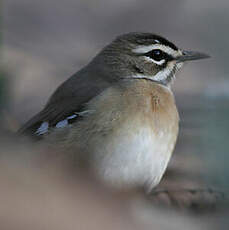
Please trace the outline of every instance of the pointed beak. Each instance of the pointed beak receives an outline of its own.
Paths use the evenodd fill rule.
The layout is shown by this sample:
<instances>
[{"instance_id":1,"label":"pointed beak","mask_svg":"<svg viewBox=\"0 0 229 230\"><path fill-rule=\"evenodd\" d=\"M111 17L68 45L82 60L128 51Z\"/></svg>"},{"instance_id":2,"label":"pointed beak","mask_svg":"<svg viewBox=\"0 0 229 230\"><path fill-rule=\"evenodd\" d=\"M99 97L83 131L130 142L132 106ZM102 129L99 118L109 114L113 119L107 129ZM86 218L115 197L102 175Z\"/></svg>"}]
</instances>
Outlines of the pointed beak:
<instances>
[{"instance_id":1,"label":"pointed beak","mask_svg":"<svg viewBox=\"0 0 229 230\"><path fill-rule=\"evenodd\" d=\"M177 63L189 61L202 59L209 58L210 58L210 56L206 54L198 52L192 51L182 51L182 55L177 57L175 60L177 61Z\"/></svg>"}]
</instances>

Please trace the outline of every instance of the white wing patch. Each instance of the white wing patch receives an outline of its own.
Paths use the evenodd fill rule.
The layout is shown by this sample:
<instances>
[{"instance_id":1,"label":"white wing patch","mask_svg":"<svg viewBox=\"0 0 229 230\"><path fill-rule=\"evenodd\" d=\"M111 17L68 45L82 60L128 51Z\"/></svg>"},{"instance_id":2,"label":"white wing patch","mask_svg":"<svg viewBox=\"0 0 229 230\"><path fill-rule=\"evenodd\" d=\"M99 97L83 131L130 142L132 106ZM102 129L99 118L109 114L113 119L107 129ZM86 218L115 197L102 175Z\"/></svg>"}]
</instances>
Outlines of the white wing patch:
<instances>
[{"instance_id":1,"label":"white wing patch","mask_svg":"<svg viewBox=\"0 0 229 230\"><path fill-rule=\"evenodd\" d=\"M67 126L68 124L68 119L64 119L66 120L63 120L59 122L56 124L56 128L62 128Z\"/></svg>"},{"instance_id":2,"label":"white wing patch","mask_svg":"<svg viewBox=\"0 0 229 230\"><path fill-rule=\"evenodd\" d=\"M58 122L55 126L55 128L63 128L67 126L69 126L71 125L70 121L73 119L74 119L79 116L85 116L91 113L93 111L85 110L87 111L79 112L77 114L77 112L74 114L69 116L65 119ZM46 121L42 123L40 127L36 130L35 134L39 136L44 134L48 132L49 130L49 122L46 122Z\"/></svg>"},{"instance_id":3,"label":"white wing patch","mask_svg":"<svg viewBox=\"0 0 229 230\"><path fill-rule=\"evenodd\" d=\"M68 121L77 117L79 115L75 114L73 115L72 115L61 121L57 123L55 127L58 128L62 128L67 126L68 124L69 126L69 122Z\"/></svg>"},{"instance_id":4,"label":"white wing patch","mask_svg":"<svg viewBox=\"0 0 229 230\"><path fill-rule=\"evenodd\" d=\"M75 114L73 115L72 115L66 118L68 119L72 119L77 117L77 115Z\"/></svg>"},{"instance_id":5,"label":"white wing patch","mask_svg":"<svg viewBox=\"0 0 229 230\"><path fill-rule=\"evenodd\" d=\"M40 135L42 135L47 132L49 127L49 123L47 122L43 122L40 127L39 127L35 133L36 134L39 136Z\"/></svg>"}]
</instances>

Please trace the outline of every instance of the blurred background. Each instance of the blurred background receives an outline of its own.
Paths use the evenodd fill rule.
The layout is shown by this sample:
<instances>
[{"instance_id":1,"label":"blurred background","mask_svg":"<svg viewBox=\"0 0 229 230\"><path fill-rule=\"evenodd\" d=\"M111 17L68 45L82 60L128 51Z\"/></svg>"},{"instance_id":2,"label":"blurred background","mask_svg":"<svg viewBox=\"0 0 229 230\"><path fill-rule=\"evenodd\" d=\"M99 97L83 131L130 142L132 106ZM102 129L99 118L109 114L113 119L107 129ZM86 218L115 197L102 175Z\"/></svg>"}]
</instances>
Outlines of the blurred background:
<instances>
[{"instance_id":1,"label":"blurred background","mask_svg":"<svg viewBox=\"0 0 229 230\"><path fill-rule=\"evenodd\" d=\"M171 40L180 48L201 51L210 54L212 58L187 64L178 75L173 87L181 119L179 136L174 156L171 162L166 176L160 186L173 188L181 187L195 188L204 185L211 188L228 189L229 183L229 91L229 70L228 66L229 54L229 32L228 28L229 14L229 0L166 0L142 1L132 0L62 0L6 0L1 3L0 39L1 45L0 94L0 114L2 129L14 131L23 123L42 108L56 87L71 75L89 62L101 49L118 35L124 33L137 31L157 33Z\"/></svg>"}]
</instances>

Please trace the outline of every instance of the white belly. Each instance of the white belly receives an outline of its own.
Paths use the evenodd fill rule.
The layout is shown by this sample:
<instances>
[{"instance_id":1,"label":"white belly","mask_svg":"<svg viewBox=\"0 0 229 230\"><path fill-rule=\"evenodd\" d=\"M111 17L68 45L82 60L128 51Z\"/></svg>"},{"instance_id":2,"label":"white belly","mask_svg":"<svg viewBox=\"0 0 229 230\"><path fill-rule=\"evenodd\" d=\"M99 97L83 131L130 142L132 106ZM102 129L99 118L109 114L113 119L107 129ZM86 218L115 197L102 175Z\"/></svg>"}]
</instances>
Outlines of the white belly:
<instances>
[{"instance_id":1,"label":"white belly","mask_svg":"<svg viewBox=\"0 0 229 230\"><path fill-rule=\"evenodd\" d=\"M94 149L96 158L93 159L93 163L100 178L113 185L118 186L126 185L133 186L146 186L150 190L159 183L169 161L176 139L169 130L166 132L162 132L155 135L149 127L143 127L139 130L130 131L127 127L112 134L112 138L105 138L103 143L101 143L99 149Z\"/></svg>"}]
</instances>

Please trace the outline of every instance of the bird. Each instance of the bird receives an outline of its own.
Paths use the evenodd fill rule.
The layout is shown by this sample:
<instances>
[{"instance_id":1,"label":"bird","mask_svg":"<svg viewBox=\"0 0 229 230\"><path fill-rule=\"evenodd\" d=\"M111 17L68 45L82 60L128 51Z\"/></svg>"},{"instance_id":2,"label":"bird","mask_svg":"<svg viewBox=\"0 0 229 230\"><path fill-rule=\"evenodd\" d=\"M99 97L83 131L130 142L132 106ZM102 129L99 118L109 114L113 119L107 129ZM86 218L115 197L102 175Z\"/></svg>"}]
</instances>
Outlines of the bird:
<instances>
[{"instance_id":1,"label":"bird","mask_svg":"<svg viewBox=\"0 0 229 230\"><path fill-rule=\"evenodd\" d=\"M79 160L85 163L99 180L112 187L121 189L137 187L143 187L146 191L150 191L158 185L167 167L176 143L179 129L179 116L171 86L175 78L176 73L182 68L184 62L211 57L201 52L187 51L179 48L172 42L157 34L144 32L132 32L120 35L104 48L84 67L60 85L51 96L43 109L20 128L19 133L25 135L29 135L40 140L44 139L61 149L72 154L75 161Z\"/></svg>"}]
</instances>

